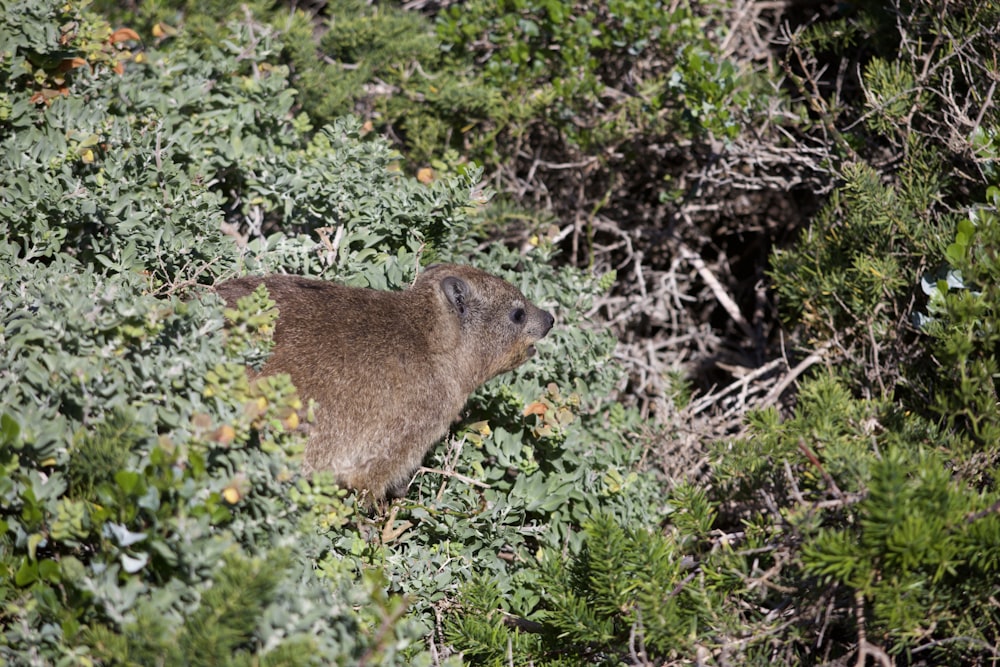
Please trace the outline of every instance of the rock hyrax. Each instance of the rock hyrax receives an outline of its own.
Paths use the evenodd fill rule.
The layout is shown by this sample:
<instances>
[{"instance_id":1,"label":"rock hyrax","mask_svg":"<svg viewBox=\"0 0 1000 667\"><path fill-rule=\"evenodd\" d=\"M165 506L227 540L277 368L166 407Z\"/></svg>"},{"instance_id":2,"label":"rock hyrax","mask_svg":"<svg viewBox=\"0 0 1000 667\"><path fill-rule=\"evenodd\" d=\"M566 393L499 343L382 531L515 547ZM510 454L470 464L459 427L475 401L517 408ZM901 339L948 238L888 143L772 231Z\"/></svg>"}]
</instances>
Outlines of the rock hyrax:
<instances>
[{"instance_id":1,"label":"rock hyrax","mask_svg":"<svg viewBox=\"0 0 1000 667\"><path fill-rule=\"evenodd\" d=\"M310 428L304 460L305 472L332 469L344 486L369 492L374 499L400 494L430 447L445 435L473 391L488 379L517 367L534 354L533 344L547 334L553 325L553 316L532 304L510 283L467 265L435 265L423 271L410 289L394 292L347 287L325 281L287 275L242 278L221 283L215 290L230 306L264 282L280 311L274 336L275 348L260 374L289 373L303 400L316 400L315 422Z\"/></svg>"}]
</instances>

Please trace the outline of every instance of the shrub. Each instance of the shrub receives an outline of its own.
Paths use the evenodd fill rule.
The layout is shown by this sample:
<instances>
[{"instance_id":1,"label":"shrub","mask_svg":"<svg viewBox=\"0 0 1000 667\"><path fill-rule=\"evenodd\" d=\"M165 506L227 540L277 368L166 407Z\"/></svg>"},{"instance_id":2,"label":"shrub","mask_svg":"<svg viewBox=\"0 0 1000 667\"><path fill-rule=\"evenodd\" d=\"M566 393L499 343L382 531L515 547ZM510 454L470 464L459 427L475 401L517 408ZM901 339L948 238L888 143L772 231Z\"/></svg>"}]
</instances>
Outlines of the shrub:
<instances>
[{"instance_id":1,"label":"shrub","mask_svg":"<svg viewBox=\"0 0 1000 667\"><path fill-rule=\"evenodd\" d=\"M968 218L959 222L953 242L945 248L944 259L938 269L925 275L921 281L928 298L927 309L930 314L916 313L916 320L933 339L941 384L934 396L934 406L952 426L968 432L982 448L983 462L988 462L990 470L995 468L999 454L996 444L1000 438L1000 414L997 406L998 346L1000 342L997 281L1000 277L1000 267L993 251L998 241L1000 189L992 187L987 190L987 204L970 210ZM992 473L969 470L969 474L984 477L983 482L993 483Z\"/></svg>"},{"instance_id":2,"label":"shrub","mask_svg":"<svg viewBox=\"0 0 1000 667\"><path fill-rule=\"evenodd\" d=\"M719 447L716 496L733 499L749 510L746 551L761 559L755 570L767 572L775 594L765 605L793 605L799 624L829 624L830 655L837 655L853 644L863 654L884 655L883 648L899 656L931 653L936 664L961 664L995 645L1000 621L990 597L999 555L1000 517L996 512L998 496L995 490L982 491L955 474L951 453L964 451L968 443L937 425L887 402L852 398L843 384L831 378L818 378L803 386L794 415L781 422L773 409L754 416L748 436ZM810 655L819 647L809 647L811 630L798 646L787 646L788 654ZM843 607L846 613L830 614L834 607Z\"/></svg>"},{"instance_id":3,"label":"shrub","mask_svg":"<svg viewBox=\"0 0 1000 667\"><path fill-rule=\"evenodd\" d=\"M309 650L330 656L360 655L368 646L351 605L325 587L309 585L308 567L319 546L297 530L308 510L286 499L292 468L286 456L302 446L286 425L301 406L287 381L250 388L237 358L227 358L219 331L223 323L216 305L160 299L142 293L146 283L120 274L104 276L59 254L48 267L6 256L4 281L2 395L5 425L2 560L4 575L4 641L0 649L9 659L146 661L152 656L229 656L241 663L260 653Z\"/></svg>"},{"instance_id":4,"label":"shrub","mask_svg":"<svg viewBox=\"0 0 1000 667\"><path fill-rule=\"evenodd\" d=\"M859 658L954 664L985 661L996 654L998 618L990 599L997 554L995 324L991 285L997 277L988 258L997 201L975 204L995 175L993 137L998 111L975 91L991 85L990 67L979 64L991 32L979 21L997 16L993 4L953 14L937 3L886 3L795 33L789 43L789 78L809 101L819 127L836 143L829 156L842 180L796 246L775 254L771 272L786 321L798 327L834 368L801 388L793 416L783 421L773 409L755 415L750 434L719 451L717 499L734 492L743 504L736 514L785 545L772 552L781 586L805 594L798 617L822 619L834 653L853 643ZM833 60L841 70L859 73L848 85L860 95L826 96L825 78L818 72ZM975 108L975 120L955 110Z\"/></svg>"},{"instance_id":5,"label":"shrub","mask_svg":"<svg viewBox=\"0 0 1000 667\"><path fill-rule=\"evenodd\" d=\"M432 659L419 639L433 635L435 612L472 576L497 576L517 600L538 601L521 588L525 558L545 540L572 539L574 524L600 504L619 514L645 512L653 501L652 485L632 474L639 457L618 429L638 427L636 416L606 404L618 380L608 335L578 329L593 296L608 287L573 270L551 267L552 250L543 239L525 255L498 246L477 255L471 216L487 195L474 187L479 172L463 165L445 166L430 183L408 178L397 168L398 155L349 118L313 131L310 119L296 112L277 33L246 15L211 46L183 40L121 56L134 42L97 40L93 57L86 36L110 34L105 20L71 5L49 4L4 28L17 31L15 62L35 62L62 38L61 60L88 62L63 73L58 94L27 102L51 70L27 80L7 68L0 84L13 112L3 120L0 201L0 432L3 437L0 528L3 657L41 662L146 662L150 660L250 663L427 663ZM561 328L540 345L542 354L506 381L486 386L469 404L473 422L458 431L421 474L387 519L356 513L351 498L323 475L304 480L296 472L303 441L293 428L310 417L285 376L250 384L242 368L265 358L275 313L266 293L255 294L227 310L201 287L240 272L280 270L331 277L382 289L404 287L421 262L469 259L516 282L534 300L559 312Z\"/></svg>"},{"instance_id":6,"label":"shrub","mask_svg":"<svg viewBox=\"0 0 1000 667\"><path fill-rule=\"evenodd\" d=\"M997 115L989 102L996 8L987 2L956 13L938 2L864 7L789 33L777 99L749 95L762 83L721 54L713 9L642 2L481 4L441 9L433 22L392 5L340 3L319 18L258 5L151 3L123 13L134 32L71 4L45 2L11 8L2 27L0 69L0 317L0 656L39 663L190 661L247 663L560 664L683 661L803 664L845 659L962 664L995 658L998 620L994 595L998 557L995 287ZM588 326L598 299L617 279L557 267L556 235L526 229L515 250L479 235L511 208L493 207L469 156L519 182L521 195L574 211L573 241L593 240L600 211L618 207L623 220L654 220L636 239L716 232L659 224L691 212L664 182L673 156L706 148L723 165L750 133L743 112L758 106L776 112L782 158L800 149L839 180L811 226L772 262L771 277L795 345L826 356L831 368L802 383L795 408L756 410L741 433L715 445L704 485L661 480L643 469L665 437L623 405L612 336ZM243 369L266 358L275 311L263 290L227 310L204 288L239 272L290 271L384 289L404 287L424 262L469 260L512 281L560 320L534 360L475 394L464 419L385 514L367 515L326 475L298 476L302 440L293 428L310 416L286 377L250 384ZM395 137L402 154L370 130L374 124ZM755 166L739 183L760 186ZM690 144L716 136L734 143Z\"/></svg>"}]
</instances>

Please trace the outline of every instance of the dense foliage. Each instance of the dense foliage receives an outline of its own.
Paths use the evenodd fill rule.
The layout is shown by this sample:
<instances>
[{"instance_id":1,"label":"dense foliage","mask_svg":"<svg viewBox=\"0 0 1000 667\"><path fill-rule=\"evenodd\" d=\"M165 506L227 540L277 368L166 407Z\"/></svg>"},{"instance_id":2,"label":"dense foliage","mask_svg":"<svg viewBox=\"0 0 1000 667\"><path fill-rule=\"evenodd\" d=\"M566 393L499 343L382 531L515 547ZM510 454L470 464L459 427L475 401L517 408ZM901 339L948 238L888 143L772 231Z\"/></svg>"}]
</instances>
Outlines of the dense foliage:
<instances>
[{"instance_id":1,"label":"dense foliage","mask_svg":"<svg viewBox=\"0 0 1000 667\"><path fill-rule=\"evenodd\" d=\"M634 459L593 396L605 396L617 378L609 365L610 338L573 328L600 285L572 270L553 270L543 244L525 257L499 248L479 256L477 264L508 276L570 326L546 340L540 360L476 397L472 430L458 434L432 465L444 472L422 474L383 532L323 477L305 480L295 474L301 439L292 429L309 415L286 378L250 385L242 368L264 356L274 316L264 293L225 314L232 324L224 336L221 304L199 287L242 271L283 270L324 275L379 288L401 288L423 261L458 259L471 247L470 213L483 203L472 171L460 170L425 185L400 173L393 150L349 119L312 131L307 119L292 113L287 70L272 62L279 36L250 18L232 26L227 40L205 53L178 43L170 51L136 50L136 37L68 4L50 3L8 12L5 27L18 57L4 60L2 309L3 515L3 653L8 660L148 663L148 659L283 663L415 660L434 621L431 606L476 572L517 576L502 555L521 555L552 529L549 539L562 540L602 493L625 511L643 497L605 480L626 478ZM523 407L536 399L553 406L549 414L524 419ZM618 411L613 423L627 430L630 416ZM593 456L595 431L609 443Z\"/></svg>"},{"instance_id":2,"label":"dense foliage","mask_svg":"<svg viewBox=\"0 0 1000 667\"><path fill-rule=\"evenodd\" d=\"M44 1L0 4L0 660L14 664L817 664L821 663L984 664L1000 655L1000 401L1000 301L1000 113L995 104L1000 8L995 2L823 4L823 14L771 16L755 4L561 1L318 4L313 13L267 4L156 2L129 7ZM401 289L426 263L466 261L506 277L559 319L534 360L476 393L461 424L428 457L403 498L370 514L326 475L299 476L300 424L311 417L285 376L250 384L243 370L267 357L276 314L265 290L226 310L208 288L231 275L287 270L382 289ZM593 324L611 290L644 325L615 329L623 337L697 319L764 370L787 353L796 368L742 413L738 430L697 433L704 474L681 480L663 455L682 432L672 417L698 402L712 354L662 371L656 423L639 417L634 358L626 379L608 327ZM750 259L734 250L763 235L752 215L742 228L729 199L747 208L779 201L776 182L814 187L815 206L802 215L782 201L780 227ZM690 262L710 299L684 294L668 303L642 301L657 263ZM728 261L774 295L748 309L739 280L712 283L705 259ZM670 339L694 355L707 328ZM785 24L766 45L743 27ZM715 414L733 412L722 392Z\"/></svg>"}]
</instances>

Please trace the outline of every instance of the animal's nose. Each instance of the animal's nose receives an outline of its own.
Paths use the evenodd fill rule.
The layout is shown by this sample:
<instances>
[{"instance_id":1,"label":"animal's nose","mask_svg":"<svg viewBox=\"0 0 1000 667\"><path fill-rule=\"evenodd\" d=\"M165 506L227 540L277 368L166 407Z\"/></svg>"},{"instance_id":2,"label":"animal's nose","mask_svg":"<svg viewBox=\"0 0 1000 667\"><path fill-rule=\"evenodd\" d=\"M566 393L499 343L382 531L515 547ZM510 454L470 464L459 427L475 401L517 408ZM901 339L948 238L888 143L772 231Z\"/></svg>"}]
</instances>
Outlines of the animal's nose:
<instances>
[{"instance_id":1,"label":"animal's nose","mask_svg":"<svg viewBox=\"0 0 1000 667\"><path fill-rule=\"evenodd\" d=\"M546 311L543 311L543 330L541 335L544 336L549 332L554 324L554 319L553 315Z\"/></svg>"}]
</instances>

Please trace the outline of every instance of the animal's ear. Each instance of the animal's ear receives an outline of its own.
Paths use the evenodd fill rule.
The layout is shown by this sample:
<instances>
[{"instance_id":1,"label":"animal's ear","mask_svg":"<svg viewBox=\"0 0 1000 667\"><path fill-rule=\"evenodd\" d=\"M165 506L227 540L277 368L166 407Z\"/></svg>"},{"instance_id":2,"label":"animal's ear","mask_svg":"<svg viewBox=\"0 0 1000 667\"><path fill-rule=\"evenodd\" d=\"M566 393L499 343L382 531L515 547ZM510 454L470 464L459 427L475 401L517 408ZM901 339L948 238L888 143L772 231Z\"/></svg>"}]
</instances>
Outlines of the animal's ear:
<instances>
[{"instance_id":1,"label":"animal's ear","mask_svg":"<svg viewBox=\"0 0 1000 667\"><path fill-rule=\"evenodd\" d=\"M459 278L454 276L449 276L442 279L441 286L448 300L461 319L465 318L467 314L467 302L470 291L466 282Z\"/></svg>"}]
</instances>

